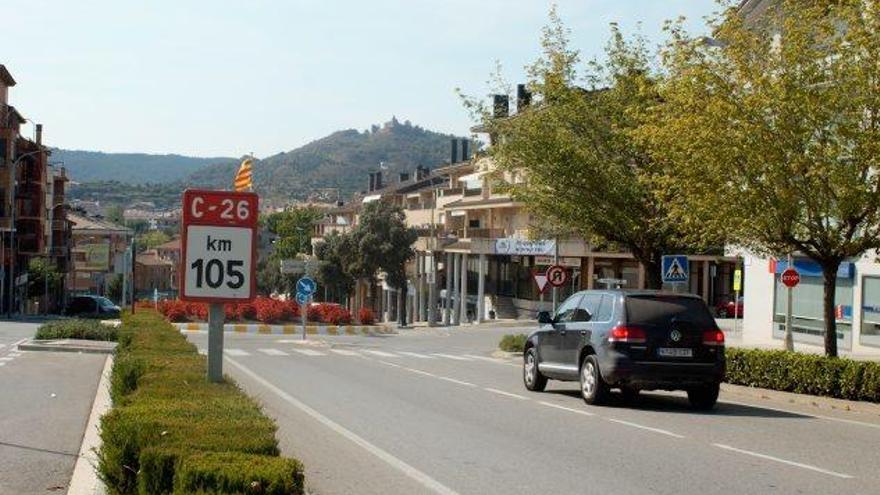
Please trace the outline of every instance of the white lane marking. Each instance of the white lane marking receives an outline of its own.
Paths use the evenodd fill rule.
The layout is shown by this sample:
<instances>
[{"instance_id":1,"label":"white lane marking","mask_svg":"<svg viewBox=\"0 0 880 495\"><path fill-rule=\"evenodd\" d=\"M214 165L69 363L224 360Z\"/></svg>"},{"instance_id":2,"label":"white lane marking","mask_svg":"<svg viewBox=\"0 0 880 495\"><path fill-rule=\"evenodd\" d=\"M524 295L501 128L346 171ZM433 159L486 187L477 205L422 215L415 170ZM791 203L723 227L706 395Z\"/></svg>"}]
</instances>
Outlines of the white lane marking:
<instances>
[{"instance_id":1,"label":"white lane marking","mask_svg":"<svg viewBox=\"0 0 880 495\"><path fill-rule=\"evenodd\" d=\"M350 430L335 422L309 406L290 395L246 367L233 360L228 361L246 375L275 394L286 402L302 411L317 421L366 450L368 452L400 471L429 490L442 495L458 495L455 491L439 482L411 465L366 440Z\"/></svg>"},{"instance_id":2,"label":"white lane marking","mask_svg":"<svg viewBox=\"0 0 880 495\"><path fill-rule=\"evenodd\" d=\"M389 357L394 358L398 357L397 355L390 353L382 351L376 350L366 350L362 352L373 354L377 356L384 357Z\"/></svg>"},{"instance_id":3,"label":"white lane marking","mask_svg":"<svg viewBox=\"0 0 880 495\"><path fill-rule=\"evenodd\" d=\"M278 349L270 348L263 348L259 349L256 349L260 352L267 355L272 356L286 356L290 355L285 352Z\"/></svg>"},{"instance_id":4,"label":"white lane marking","mask_svg":"<svg viewBox=\"0 0 880 495\"><path fill-rule=\"evenodd\" d=\"M26 342L28 339L26 338L24 338L17 341L10 345L10 347L16 347L21 344Z\"/></svg>"},{"instance_id":5,"label":"white lane marking","mask_svg":"<svg viewBox=\"0 0 880 495\"><path fill-rule=\"evenodd\" d=\"M448 377L441 376L437 376L436 378L453 383L460 385L472 387L476 387L476 385L475 384L463 381Z\"/></svg>"},{"instance_id":6,"label":"white lane marking","mask_svg":"<svg viewBox=\"0 0 880 495\"><path fill-rule=\"evenodd\" d=\"M12 357L0 357L0 361L10 361L14 358Z\"/></svg>"},{"instance_id":7,"label":"white lane marking","mask_svg":"<svg viewBox=\"0 0 880 495\"><path fill-rule=\"evenodd\" d=\"M399 355L400 354L412 357L414 357L422 359L435 359L434 357L423 354L415 353L416 352L401 351L397 351Z\"/></svg>"},{"instance_id":8,"label":"white lane marking","mask_svg":"<svg viewBox=\"0 0 880 495\"><path fill-rule=\"evenodd\" d=\"M403 368L402 366L398 364L380 360L379 363L392 367L399 368Z\"/></svg>"},{"instance_id":9,"label":"white lane marking","mask_svg":"<svg viewBox=\"0 0 880 495\"><path fill-rule=\"evenodd\" d=\"M433 353L432 355L434 356L441 357L454 360L463 361L470 361L471 359L465 357L446 354L438 353Z\"/></svg>"},{"instance_id":10,"label":"white lane marking","mask_svg":"<svg viewBox=\"0 0 880 495\"><path fill-rule=\"evenodd\" d=\"M852 479L854 476L824 469L815 466L787 460L755 452L745 450L722 444L712 443L716 447L730 451L763 459L777 462L813 471L828 475L846 479Z\"/></svg>"},{"instance_id":11,"label":"white lane marking","mask_svg":"<svg viewBox=\"0 0 880 495\"><path fill-rule=\"evenodd\" d=\"M310 341L302 339L303 338L300 338L296 339L280 339L276 341L277 343L286 344L306 344L310 343Z\"/></svg>"},{"instance_id":12,"label":"white lane marking","mask_svg":"<svg viewBox=\"0 0 880 495\"><path fill-rule=\"evenodd\" d=\"M595 414L587 411L567 407L548 402L540 401L539 404L550 407L570 412L586 416L595 416Z\"/></svg>"},{"instance_id":13,"label":"white lane marking","mask_svg":"<svg viewBox=\"0 0 880 495\"><path fill-rule=\"evenodd\" d=\"M311 356L324 356L327 355L321 352L309 349L293 349L293 351L304 355Z\"/></svg>"},{"instance_id":14,"label":"white lane marking","mask_svg":"<svg viewBox=\"0 0 880 495\"><path fill-rule=\"evenodd\" d=\"M725 400L721 399L718 403L749 407L769 410L819 419L839 422L879 429L880 429L880 424L871 423L860 421L821 415L811 414L813 413L803 412L772 407L759 404L755 404L733 401Z\"/></svg>"},{"instance_id":15,"label":"white lane marking","mask_svg":"<svg viewBox=\"0 0 880 495\"><path fill-rule=\"evenodd\" d=\"M225 354L231 356L248 356L251 354L241 349L231 348L224 350Z\"/></svg>"},{"instance_id":16,"label":"white lane marking","mask_svg":"<svg viewBox=\"0 0 880 495\"><path fill-rule=\"evenodd\" d=\"M0 367L4 366L7 364L4 362L0 362Z\"/></svg>"},{"instance_id":17,"label":"white lane marking","mask_svg":"<svg viewBox=\"0 0 880 495\"><path fill-rule=\"evenodd\" d=\"M14 351L16 352L11 352L7 353L7 356L16 357L22 356L23 354L23 352L19 351Z\"/></svg>"},{"instance_id":18,"label":"white lane marking","mask_svg":"<svg viewBox=\"0 0 880 495\"><path fill-rule=\"evenodd\" d=\"M341 349L330 349L330 352L345 356L360 356L357 352L349 350Z\"/></svg>"},{"instance_id":19,"label":"white lane marking","mask_svg":"<svg viewBox=\"0 0 880 495\"><path fill-rule=\"evenodd\" d=\"M492 388L486 387L485 386L484 390L497 394L505 396L522 400L529 400L529 398L524 396Z\"/></svg>"},{"instance_id":20,"label":"white lane marking","mask_svg":"<svg viewBox=\"0 0 880 495\"><path fill-rule=\"evenodd\" d=\"M684 436L665 430L657 428L647 426L622 420L612 418L608 418L607 417L608 421L644 430L662 434L670 436L676 438L685 438Z\"/></svg>"},{"instance_id":21,"label":"white lane marking","mask_svg":"<svg viewBox=\"0 0 880 495\"><path fill-rule=\"evenodd\" d=\"M198 353L202 355L207 355L207 349L198 349Z\"/></svg>"},{"instance_id":22,"label":"white lane marking","mask_svg":"<svg viewBox=\"0 0 880 495\"><path fill-rule=\"evenodd\" d=\"M0 349L1 349L7 345L5 344L0 344Z\"/></svg>"},{"instance_id":23,"label":"white lane marking","mask_svg":"<svg viewBox=\"0 0 880 495\"><path fill-rule=\"evenodd\" d=\"M520 367L520 365L505 361L501 359L484 356L481 356L469 354L464 354L465 357L480 360L487 362L491 362L497 364L505 365L509 366Z\"/></svg>"},{"instance_id":24,"label":"white lane marking","mask_svg":"<svg viewBox=\"0 0 880 495\"><path fill-rule=\"evenodd\" d=\"M426 376L433 377L438 377L438 376L432 373L412 368L403 368L408 371Z\"/></svg>"}]
</instances>

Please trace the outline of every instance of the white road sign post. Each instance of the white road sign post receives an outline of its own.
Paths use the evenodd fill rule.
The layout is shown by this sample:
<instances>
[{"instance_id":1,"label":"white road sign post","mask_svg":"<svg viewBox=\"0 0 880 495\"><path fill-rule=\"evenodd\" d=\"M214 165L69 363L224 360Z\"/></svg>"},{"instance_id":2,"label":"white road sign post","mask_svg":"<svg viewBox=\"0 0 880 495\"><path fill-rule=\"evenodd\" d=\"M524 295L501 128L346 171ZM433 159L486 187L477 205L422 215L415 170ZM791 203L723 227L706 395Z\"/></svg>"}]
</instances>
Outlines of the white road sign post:
<instances>
[{"instance_id":1,"label":"white road sign post","mask_svg":"<svg viewBox=\"0 0 880 495\"><path fill-rule=\"evenodd\" d=\"M251 301L256 296L255 269L258 205L257 194L223 191L185 190L183 198L182 249L182 260L179 279L181 283L180 299L186 301L209 303L208 378L211 382L222 382L223 330L225 317L224 304Z\"/></svg>"}]
</instances>

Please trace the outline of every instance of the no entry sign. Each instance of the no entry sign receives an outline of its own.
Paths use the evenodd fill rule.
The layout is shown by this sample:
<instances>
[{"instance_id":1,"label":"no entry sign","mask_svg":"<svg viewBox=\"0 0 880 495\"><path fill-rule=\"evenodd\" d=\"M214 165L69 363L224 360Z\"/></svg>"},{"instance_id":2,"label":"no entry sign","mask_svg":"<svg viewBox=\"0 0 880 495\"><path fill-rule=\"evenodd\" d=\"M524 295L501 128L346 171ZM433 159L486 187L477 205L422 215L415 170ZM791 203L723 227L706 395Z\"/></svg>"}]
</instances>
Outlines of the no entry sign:
<instances>
[{"instance_id":1,"label":"no entry sign","mask_svg":"<svg viewBox=\"0 0 880 495\"><path fill-rule=\"evenodd\" d=\"M258 198L257 194L222 191L186 190L183 197L182 254L180 281L181 281L181 300L204 302L238 302L252 300L255 295L255 266L258 207Z\"/></svg>"},{"instance_id":2,"label":"no entry sign","mask_svg":"<svg viewBox=\"0 0 880 495\"><path fill-rule=\"evenodd\" d=\"M781 276L781 280L784 285L789 288L793 288L798 285L800 281L800 277L799 273L796 269L792 268L788 268L782 272Z\"/></svg>"},{"instance_id":3,"label":"no entry sign","mask_svg":"<svg viewBox=\"0 0 880 495\"><path fill-rule=\"evenodd\" d=\"M564 285L568 279L568 273L566 269L562 266L558 265L553 265L548 268L546 272L547 279L550 284L555 287L559 287Z\"/></svg>"}]
</instances>

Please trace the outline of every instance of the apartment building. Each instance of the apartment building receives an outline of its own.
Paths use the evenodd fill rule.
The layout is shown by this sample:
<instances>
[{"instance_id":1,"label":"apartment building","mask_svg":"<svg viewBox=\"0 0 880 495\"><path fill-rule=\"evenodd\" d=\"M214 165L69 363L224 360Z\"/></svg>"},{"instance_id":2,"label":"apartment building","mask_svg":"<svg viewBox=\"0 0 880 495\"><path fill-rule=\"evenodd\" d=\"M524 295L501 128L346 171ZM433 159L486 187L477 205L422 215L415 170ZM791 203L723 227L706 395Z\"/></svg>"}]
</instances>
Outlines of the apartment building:
<instances>
[{"instance_id":1,"label":"apartment building","mask_svg":"<svg viewBox=\"0 0 880 495\"><path fill-rule=\"evenodd\" d=\"M73 295L88 294L104 295L112 278L118 275L126 275L130 270L126 262L126 253L129 247L133 233L131 229L97 218L71 213L68 218L72 225L71 233L72 243L71 249L72 265L67 282L68 292Z\"/></svg>"},{"instance_id":2,"label":"apartment building","mask_svg":"<svg viewBox=\"0 0 880 495\"><path fill-rule=\"evenodd\" d=\"M0 286L0 306L6 311L21 311L26 305L28 280L28 268L33 258L46 258L62 273L67 270L69 261L69 226L66 221L65 190L67 179L63 168L54 169L49 163L50 150L42 143L43 125L34 124L33 140L21 134L29 120L23 117L16 108L9 104L9 92L17 83L5 66L0 65L0 264L3 268ZM48 294L47 290L42 297L42 307L59 306L58 294Z\"/></svg>"}]
</instances>

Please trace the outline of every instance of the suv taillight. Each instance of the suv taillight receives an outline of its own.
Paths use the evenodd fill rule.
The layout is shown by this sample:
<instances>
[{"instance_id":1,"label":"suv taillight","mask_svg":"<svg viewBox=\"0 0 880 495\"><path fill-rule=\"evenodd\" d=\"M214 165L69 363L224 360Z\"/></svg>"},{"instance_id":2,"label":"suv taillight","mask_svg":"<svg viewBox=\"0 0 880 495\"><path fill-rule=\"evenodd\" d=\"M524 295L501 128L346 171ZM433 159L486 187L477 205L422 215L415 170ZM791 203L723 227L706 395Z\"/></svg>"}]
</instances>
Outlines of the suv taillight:
<instances>
[{"instance_id":1,"label":"suv taillight","mask_svg":"<svg viewBox=\"0 0 880 495\"><path fill-rule=\"evenodd\" d=\"M703 344L707 346L723 346L725 343L725 338L724 334L721 330L717 329L709 330L703 332Z\"/></svg>"},{"instance_id":2,"label":"suv taillight","mask_svg":"<svg viewBox=\"0 0 880 495\"><path fill-rule=\"evenodd\" d=\"M609 335L609 342L638 343L638 344L646 342L646 333L642 328L630 326L616 326L611 331Z\"/></svg>"}]
</instances>

